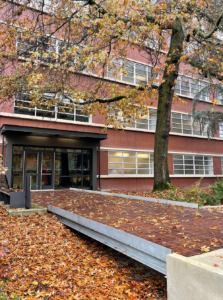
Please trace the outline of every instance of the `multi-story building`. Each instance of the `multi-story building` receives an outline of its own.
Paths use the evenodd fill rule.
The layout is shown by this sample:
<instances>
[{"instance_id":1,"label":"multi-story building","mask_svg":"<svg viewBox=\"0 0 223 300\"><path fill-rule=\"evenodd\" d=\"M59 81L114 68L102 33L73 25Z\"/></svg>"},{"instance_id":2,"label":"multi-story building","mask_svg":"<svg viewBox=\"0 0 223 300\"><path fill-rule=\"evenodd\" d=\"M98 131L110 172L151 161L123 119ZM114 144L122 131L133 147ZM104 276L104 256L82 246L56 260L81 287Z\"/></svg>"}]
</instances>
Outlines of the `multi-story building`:
<instances>
[{"instance_id":1,"label":"multi-story building","mask_svg":"<svg viewBox=\"0 0 223 300\"><path fill-rule=\"evenodd\" d=\"M2 151L5 161L5 165L8 169L7 174L9 185L14 188L24 188L27 174L32 173L32 189L59 189L73 187L88 189L95 189L99 187L104 189L144 190L153 188L153 179L154 159L153 154L156 123L156 104L144 115L135 121L133 125L127 124L124 133L109 127L105 133L103 132L106 115L87 116L78 107L72 110L65 107L61 110L56 104L49 109L43 105L39 107L29 107L29 93L24 93L1 105L0 124L3 146ZM185 103L175 102L172 107L171 126L168 161L170 177L174 186L190 186L203 176L202 185L212 184L217 177L223 177L223 126L220 126L219 131L214 138L208 141L206 129L201 132L199 124L194 124L191 113L192 109L192 100L196 93L207 84L203 81L198 81L184 74L182 67L175 91ZM112 70L107 70L105 81L116 82L123 86L136 86L142 82L147 83L151 75L151 69L146 61L136 49L128 52L128 75L124 75L114 78ZM196 106L198 110L207 109L212 106L211 97L206 91L200 94L200 103ZM219 91L217 109L223 111L222 105L223 101L222 95ZM95 76L82 70L85 77L90 79ZM56 52L59 47L59 42L55 37L54 42ZM21 48L22 41L17 39L17 49ZM118 118L122 118L122 114L118 112ZM50 93L44 96L50 98ZM111 115L115 113L111 111Z\"/></svg>"}]
</instances>

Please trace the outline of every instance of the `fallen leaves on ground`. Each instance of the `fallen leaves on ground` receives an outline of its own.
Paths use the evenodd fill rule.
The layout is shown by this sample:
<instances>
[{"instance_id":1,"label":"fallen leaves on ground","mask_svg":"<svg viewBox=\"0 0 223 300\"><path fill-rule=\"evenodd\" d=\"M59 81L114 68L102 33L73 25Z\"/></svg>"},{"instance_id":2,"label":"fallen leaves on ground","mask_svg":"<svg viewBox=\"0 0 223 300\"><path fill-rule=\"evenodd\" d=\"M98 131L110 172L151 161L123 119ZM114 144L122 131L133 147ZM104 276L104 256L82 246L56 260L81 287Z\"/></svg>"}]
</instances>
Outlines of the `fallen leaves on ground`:
<instances>
[{"instance_id":1,"label":"fallen leaves on ground","mask_svg":"<svg viewBox=\"0 0 223 300\"><path fill-rule=\"evenodd\" d=\"M32 194L32 201L42 206L52 205L93 220L137 236L170 249L174 252L187 256L197 255L203 253L201 247L205 245L211 251L223 248L223 240L222 236L223 228L223 214L215 210L211 211L200 209L183 208L183 207L139 200L134 200L126 198L89 193L82 191L63 190L63 191L36 192Z\"/></svg>"},{"instance_id":2,"label":"fallen leaves on ground","mask_svg":"<svg viewBox=\"0 0 223 300\"><path fill-rule=\"evenodd\" d=\"M36 299L90 299L94 300L107 299L166 299L166 286L164 278L156 272L109 248L79 234L73 233L60 222L55 216L48 214L37 215L37 214L24 217L10 217L2 207L0 207L0 224L1 230L0 241L4 240L7 244L8 251L5 256L0 258L0 268L11 268L7 278L11 280L0 279L0 297L7 294L9 299L16 295L21 299L29 300Z\"/></svg>"},{"instance_id":3,"label":"fallen leaves on ground","mask_svg":"<svg viewBox=\"0 0 223 300\"><path fill-rule=\"evenodd\" d=\"M196 203L199 205L208 205L207 201L203 199L204 195L208 195L212 197L214 199L215 195L216 197L216 192L210 187L192 187L190 188L175 188L174 190L170 189L169 190L159 191L153 192L152 190L144 191L129 191L111 190L108 192L112 193L130 195L144 197L160 199L165 199L174 201L178 201L192 203Z\"/></svg>"}]
</instances>

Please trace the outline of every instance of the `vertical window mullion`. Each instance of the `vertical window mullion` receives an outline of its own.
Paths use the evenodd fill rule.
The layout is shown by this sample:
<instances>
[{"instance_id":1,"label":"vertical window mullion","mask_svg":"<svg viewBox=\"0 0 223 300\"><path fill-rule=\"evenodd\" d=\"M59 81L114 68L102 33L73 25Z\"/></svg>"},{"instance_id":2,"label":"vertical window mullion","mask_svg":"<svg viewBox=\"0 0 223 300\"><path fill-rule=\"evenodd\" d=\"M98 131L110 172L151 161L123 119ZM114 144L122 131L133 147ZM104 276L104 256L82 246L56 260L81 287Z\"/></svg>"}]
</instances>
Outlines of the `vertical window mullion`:
<instances>
[{"instance_id":1,"label":"vertical window mullion","mask_svg":"<svg viewBox=\"0 0 223 300\"><path fill-rule=\"evenodd\" d=\"M134 84L136 84L136 63L134 63L134 71L133 69L134 73L133 71L134 75L133 74L134 77Z\"/></svg>"},{"instance_id":2,"label":"vertical window mullion","mask_svg":"<svg viewBox=\"0 0 223 300\"><path fill-rule=\"evenodd\" d=\"M204 155L203 157L203 171L204 173L202 174L206 175L206 172L204 162Z\"/></svg>"},{"instance_id":3,"label":"vertical window mullion","mask_svg":"<svg viewBox=\"0 0 223 300\"><path fill-rule=\"evenodd\" d=\"M195 174L195 156L193 156L193 164L194 176Z\"/></svg>"},{"instance_id":4,"label":"vertical window mullion","mask_svg":"<svg viewBox=\"0 0 223 300\"><path fill-rule=\"evenodd\" d=\"M120 78L122 82L123 80L123 74L122 71L120 77L122 78ZM121 66L123 64L123 60L121 58Z\"/></svg>"},{"instance_id":5,"label":"vertical window mullion","mask_svg":"<svg viewBox=\"0 0 223 300\"><path fill-rule=\"evenodd\" d=\"M180 95L182 95L182 89L181 84L182 80L181 82L181 75L179 79L180 79Z\"/></svg>"},{"instance_id":6,"label":"vertical window mullion","mask_svg":"<svg viewBox=\"0 0 223 300\"><path fill-rule=\"evenodd\" d=\"M74 115L74 121L76 121L76 106L73 111Z\"/></svg>"},{"instance_id":7,"label":"vertical window mullion","mask_svg":"<svg viewBox=\"0 0 223 300\"><path fill-rule=\"evenodd\" d=\"M55 119L57 120L58 107L56 102L55 107Z\"/></svg>"},{"instance_id":8,"label":"vertical window mullion","mask_svg":"<svg viewBox=\"0 0 223 300\"><path fill-rule=\"evenodd\" d=\"M146 73L147 83L147 85L149 80L148 78L149 74L148 76L149 72L149 69L148 71L149 67L147 65L146 68Z\"/></svg>"},{"instance_id":9,"label":"vertical window mullion","mask_svg":"<svg viewBox=\"0 0 223 300\"><path fill-rule=\"evenodd\" d=\"M150 119L150 115L149 110L147 113L148 125L147 129L150 130L150 124L149 123Z\"/></svg>"},{"instance_id":10,"label":"vertical window mullion","mask_svg":"<svg viewBox=\"0 0 223 300\"><path fill-rule=\"evenodd\" d=\"M136 175L138 175L138 152L135 152L136 158Z\"/></svg>"},{"instance_id":11,"label":"vertical window mullion","mask_svg":"<svg viewBox=\"0 0 223 300\"><path fill-rule=\"evenodd\" d=\"M183 135L184 129L183 118L183 114L180 114L181 118L181 132Z\"/></svg>"},{"instance_id":12,"label":"vertical window mullion","mask_svg":"<svg viewBox=\"0 0 223 300\"><path fill-rule=\"evenodd\" d=\"M189 78L189 86L190 98L192 95L192 87L191 78Z\"/></svg>"},{"instance_id":13,"label":"vertical window mullion","mask_svg":"<svg viewBox=\"0 0 223 300\"><path fill-rule=\"evenodd\" d=\"M183 174L185 175L186 172L185 171L186 168L185 163L185 155L183 155Z\"/></svg>"}]
</instances>

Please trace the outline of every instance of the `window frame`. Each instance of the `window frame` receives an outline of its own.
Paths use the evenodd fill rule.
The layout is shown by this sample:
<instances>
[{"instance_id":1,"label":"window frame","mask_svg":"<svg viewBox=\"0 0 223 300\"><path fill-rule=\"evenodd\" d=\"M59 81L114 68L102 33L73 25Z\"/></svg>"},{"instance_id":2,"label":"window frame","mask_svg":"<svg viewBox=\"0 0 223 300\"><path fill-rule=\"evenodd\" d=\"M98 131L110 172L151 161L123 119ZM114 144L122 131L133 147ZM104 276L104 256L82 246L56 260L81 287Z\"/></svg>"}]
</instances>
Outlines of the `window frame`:
<instances>
[{"instance_id":1,"label":"window frame","mask_svg":"<svg viewBox=\"0 0 223 300\"><path fill-rule=\"evenodd\" d=\"M108 175L111 176L118 175L122 176L135 175L145 175L145 176L154 174L154 154L151 152L128 151L116 150L109 150L108 153ZM148 162L143 162L139 160L142 159L148 159ZM109 167L112 165L118 165L121 167ZM111 158L114 160L115 157L117 160L116 162L109 160ZM122 155L111 155L115 153L120 154ZM141 167L143 164L148 166L146 167ZM148 157L140 157L140 155L143 155ZM135 162L131 162L130 160L134 160L135 158ZM117 170L122 172L115 173L114 171L118 172L117 171ZM130 170L130 173L126 172L126 170ZM131 170L135 170L135 172L131 173ZM128 163L128 158L130 159L129 162ZM129 165L129 168L125 167ZM131 166L135 164L135 167ZM149 173L146 173L147 169ZM144 174L143 171L145 171L146 172Z\"/></svg>"},{"instance_id":2,"label":"window frame","mask_svg":"<svg viewBox=\"0 0 223 300\"><path fill-rule=\"evenodd\" d=\"M214 175L213 162L213 158L212 156L198 155L200 154L195 155L185 154L173 154L173 167L174 175L202 175ZM193 161L193 163L191 164L184 162L187 161ZM202 167L203 173L199 173L198 171L202 169L199 167ZM205 162L206 161L210 162L210 164L206 165ZM183 162L181 163L176 163L177 160ZM205 172L207 171L211 170L210 171L212 172ZM202 164L198 163L202 161ZM194 172L189 172L191 170Z\"/></svg>"}]
</instances>

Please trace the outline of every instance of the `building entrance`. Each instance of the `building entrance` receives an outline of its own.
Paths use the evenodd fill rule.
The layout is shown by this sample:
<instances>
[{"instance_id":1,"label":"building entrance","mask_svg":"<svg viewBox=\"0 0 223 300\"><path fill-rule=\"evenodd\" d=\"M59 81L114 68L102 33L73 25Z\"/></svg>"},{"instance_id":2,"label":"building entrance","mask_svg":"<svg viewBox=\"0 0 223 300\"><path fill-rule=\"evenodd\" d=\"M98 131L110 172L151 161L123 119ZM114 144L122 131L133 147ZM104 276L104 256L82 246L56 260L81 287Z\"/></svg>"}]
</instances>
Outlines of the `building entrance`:
<instances>
[{"instance_id":1,"label":"building entrance","mask_svg":"<svg viewBox=\"0 0 223 300\"><path fill-rule=\"evenodd\" d=\"M34 174L31 178L31 190L54 189L64 189L72 187L76 188L91 189L92 187L92 151L88 149L51 148L44 148L32 146L13 146L12 178L12 186L15 188L25 188L26 182L27 174Z\"/></svg>"}]
</instances>

